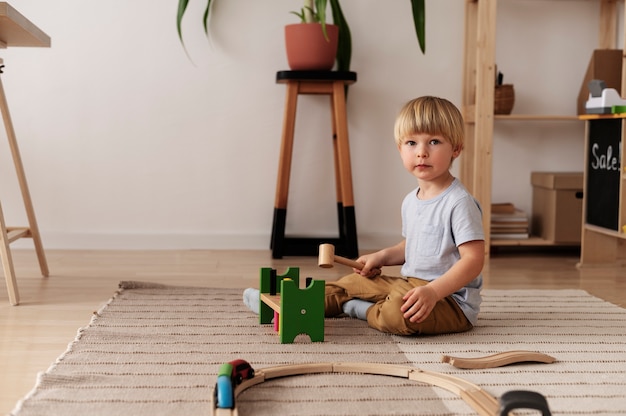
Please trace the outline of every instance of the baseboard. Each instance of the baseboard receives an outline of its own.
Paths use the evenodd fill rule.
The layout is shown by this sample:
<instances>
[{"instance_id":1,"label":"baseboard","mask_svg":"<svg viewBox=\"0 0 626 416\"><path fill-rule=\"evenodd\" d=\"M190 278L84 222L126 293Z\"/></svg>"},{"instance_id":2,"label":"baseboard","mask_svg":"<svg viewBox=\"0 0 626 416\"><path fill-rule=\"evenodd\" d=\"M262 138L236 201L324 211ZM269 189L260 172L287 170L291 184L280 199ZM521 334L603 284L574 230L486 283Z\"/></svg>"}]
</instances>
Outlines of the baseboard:
<instances>
[{"instance_id":1,"label":"baseboard","mask_svg":"<svg viewBox=\"0 0 626 416\"><path fill-rule=\"evenodd\" d=\"M121 234L73 233L58 233L42 231L42 241L45 249L90 250L152 250L217 249L240 250L269 250L270 240L270 234L247 234L243 235L227 234ZM395 234L361 234L357 237L360 251L369 251L376 250L396 244L400 241L401 237ZM33 247L31 239L20 239L11 244L12 248L28 249Z\"/></svg>"}]
</instances>

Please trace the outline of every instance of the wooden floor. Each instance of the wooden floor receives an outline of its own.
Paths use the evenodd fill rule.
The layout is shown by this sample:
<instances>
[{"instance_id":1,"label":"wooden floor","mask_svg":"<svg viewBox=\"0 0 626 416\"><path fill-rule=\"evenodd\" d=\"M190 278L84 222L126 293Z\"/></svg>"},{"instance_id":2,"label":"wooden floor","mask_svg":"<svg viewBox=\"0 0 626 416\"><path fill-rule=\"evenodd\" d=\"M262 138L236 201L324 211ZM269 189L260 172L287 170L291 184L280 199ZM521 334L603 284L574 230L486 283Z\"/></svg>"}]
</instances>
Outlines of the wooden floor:
<instances>
[{"instance_id":1,"label":"wooden floor","mask_svg":"<svg viewBox=\"0 0 626 416\"><path fill-rule=\"evenodd\" d=\"M136 280L179 285L244 288L258 285L258 271L260 267L276 267L279 271L290 265L300 267L301 275L330 280L337 278L350 271L347 267L338 265L332 269L318 269L315 257L292 257L273 261L270 251L218 251L202 250L170 251L46 251L51 277L42 279L34 252L30 250L14 250L13 254L20 292L21 302L19 306L9 306L7 292L0 283L0 414L6 414L12 410L17 402L35 386L37 373L46 370L66 349L68 344L75 338L77 329L88 324L93 312L101 308L113 294L120 280ZM555 251L541 254L535 253L500 251L492 255L484 271L485 287L504 289L529 288L556 289L569 288L584 289L592 294L626 308L626 268L593 268L580 270L576 268L577 253ZM397 270L386 270L390 275Z\"/></svg>"}]
</instances>

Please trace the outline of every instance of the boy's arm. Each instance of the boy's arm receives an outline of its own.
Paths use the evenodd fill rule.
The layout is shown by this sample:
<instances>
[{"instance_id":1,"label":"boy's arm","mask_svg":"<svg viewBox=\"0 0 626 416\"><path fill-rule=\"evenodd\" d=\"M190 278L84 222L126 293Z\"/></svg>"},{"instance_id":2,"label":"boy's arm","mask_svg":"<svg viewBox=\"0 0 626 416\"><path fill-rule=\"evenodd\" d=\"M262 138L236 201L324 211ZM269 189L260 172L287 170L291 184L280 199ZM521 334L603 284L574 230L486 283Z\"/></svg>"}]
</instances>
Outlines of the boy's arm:
<instances>
[{"instance_id":1,"label":"boy's arm","mask_svg":"<svg viewBox=\"0 0 626 416\"><path fill-rule=\"evenodd\" d=\"M485 252L484 250L485 244L483 240L475 240L463 244L458 247L460 258L448 271L438 278L432 281L428 284L435 292L439 300L448 296L459 290L468 284L480 274L484 265Z\"/></svg>"},{"instance_id":2,"label":"boy's arm","mask_svg":"<svg viewBox=\"0 0 626 416\"><path fill-rule=\"evenodd\" d=\"M382 261L382 266L393 266L400 265L404 264L405 260L405 252L406 240L402 240L401 242L395 245L382 250L380 252L383 258Z\"/></svg>"},{"instance_id":3,"label":"boy's arm","mask_svg":"<svg viewBox=\"0 0 626 416\"><path fill-rule=\"evenodd\" d=\"M485 245L483 240L475 240L463 244L458 247L460 255L460 260L446 272L438 278L421 287L414 288L408 291L403 298L405 302L401 308L405 318L413 322L421 322L428 317L437 302L457 291L468 284L478 276L482 270L485 256L484 249Z\"/></svg>"},{"instance_id":4,"label":"boy's arm","mask_svg":"<svg viewBox=\"0 0 626 416\"><path fill-rule=\"evenodd\" d=\"M360 271L355 269L355 272L367 277L373 277L376 275L380 274L380 269L384 266L404 265L405 257L405 246L406 240L404 240L395 245L370 254L364 255L358 258L357 262L363 263L364 267Z\"/></svg>"}]
</instances>

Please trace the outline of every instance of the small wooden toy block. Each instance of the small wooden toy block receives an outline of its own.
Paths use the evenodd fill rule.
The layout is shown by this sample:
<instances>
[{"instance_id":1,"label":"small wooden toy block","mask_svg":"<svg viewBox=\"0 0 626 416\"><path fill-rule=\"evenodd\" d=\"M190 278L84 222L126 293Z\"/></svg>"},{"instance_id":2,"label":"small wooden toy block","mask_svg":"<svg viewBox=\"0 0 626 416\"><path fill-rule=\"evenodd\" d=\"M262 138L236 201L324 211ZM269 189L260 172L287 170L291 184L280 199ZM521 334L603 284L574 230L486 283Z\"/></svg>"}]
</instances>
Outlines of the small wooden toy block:
<instances>
[{"instance_id":1,"label":"small wooden toy block","mask_svg":"<svg viewBox=\"0 0 626 416\"><path fill-rule=\"evenodd\" d=\"M268 268L261 268L260 275L260 298L259 319L261 324L269 324L278 314L278 330L281 343L292 343L299 334L305 334L309 336L312 342L324 341L324 296L325 282L321 280L307 280L308 286L304 289L299 289L299 268L290 268L282 275L277 275L276 270Z\"/></svg>"}]
</instances>

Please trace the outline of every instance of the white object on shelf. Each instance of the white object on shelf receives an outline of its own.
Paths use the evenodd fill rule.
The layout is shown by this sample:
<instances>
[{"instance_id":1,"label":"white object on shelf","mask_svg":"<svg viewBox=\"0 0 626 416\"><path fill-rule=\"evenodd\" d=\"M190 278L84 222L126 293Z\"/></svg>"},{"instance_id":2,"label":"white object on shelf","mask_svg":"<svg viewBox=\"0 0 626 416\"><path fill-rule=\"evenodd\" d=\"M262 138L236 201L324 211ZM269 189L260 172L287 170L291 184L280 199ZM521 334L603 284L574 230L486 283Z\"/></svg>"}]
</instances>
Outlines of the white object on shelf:
<instances>
[{"instance_id":1,"label":"white object on shelf","mask_svg":"<svg viewBox=\"0 0 626 416\"><path fill-rule=\"evenodd\" d=\"M604 88L600 96L593 96L591 92L585 106L587 113L594 114L610 114L612 111L612 106L622 106L626 105L626 100L622 99L617 90L613 88Z\"/></svg>"}]
</instances>

